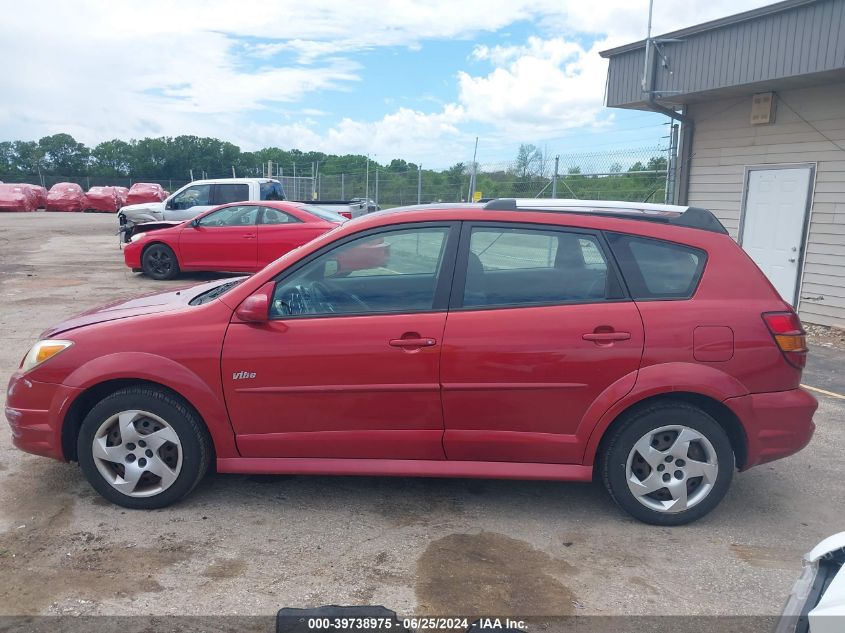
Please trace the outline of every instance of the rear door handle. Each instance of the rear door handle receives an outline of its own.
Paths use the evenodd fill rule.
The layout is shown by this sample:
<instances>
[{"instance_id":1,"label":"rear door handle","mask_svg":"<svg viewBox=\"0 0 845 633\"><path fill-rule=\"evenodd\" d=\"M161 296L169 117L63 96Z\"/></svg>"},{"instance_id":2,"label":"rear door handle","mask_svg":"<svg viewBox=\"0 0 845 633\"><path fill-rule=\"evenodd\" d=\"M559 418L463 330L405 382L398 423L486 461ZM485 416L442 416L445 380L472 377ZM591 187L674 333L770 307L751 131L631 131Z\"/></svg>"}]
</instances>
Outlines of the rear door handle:
<instances>
[{"instance_id":1,"label":"rear door handle","mask_svg":"<svg viewBox=\"0 0 845 633\"><path fill-rule=\"evenodd\" d=\"M631 334L628 332L595 332L591 333L586 333L581 336L583 340L599 342L609 342L627 340L631 339Z\"/></svg>"},{"instance_id":2,"label":"rear door handle","mask_svg":"<svg viewBox=\"0 0 845 633\"><path fill-rule=\"evenodd\" d=\"M436 339L430 338L401 338L397 339L393 339L388 342L390 346L401 348L409 348L430 347L436 345Z\"/></svg>"}]
</instances>

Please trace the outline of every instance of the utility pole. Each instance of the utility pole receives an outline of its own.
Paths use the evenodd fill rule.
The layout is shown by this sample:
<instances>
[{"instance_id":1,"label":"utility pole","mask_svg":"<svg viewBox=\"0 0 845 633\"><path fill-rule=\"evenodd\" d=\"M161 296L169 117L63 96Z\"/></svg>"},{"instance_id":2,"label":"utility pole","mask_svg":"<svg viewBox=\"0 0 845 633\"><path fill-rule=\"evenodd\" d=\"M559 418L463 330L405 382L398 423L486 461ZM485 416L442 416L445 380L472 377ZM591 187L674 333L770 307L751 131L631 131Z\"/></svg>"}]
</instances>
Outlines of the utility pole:
<instances>
[{"instance_id":1,"label":"utility pole","mask_svg":"<svg viewBox=\"0 0 845 633\"><path fill-rule=\"evenodd\" d=\"M296 163L294 161L293 166L293 200L298 200L297 193L296 167Z\"/></svg>"},{"instance_id":2,"label":"utility pole","mask_svg":"<svg viewBox=\"0 0 845 633\"><path fill-rule=\"evenodd\" d=\"M235 168L233 164L232 166L232 177L235 178L236 178Z\"/></svg>"},{"instance_id":3,"label":"utility pole","mask_svg":"<svg viewBox=\"0 0 845 633\"><path fill-rule=\"evenodd\" d=\"M369 154L367 154L366 170L365 183L365 197L364 195L365 200L369 201Z\"/></svg>"},{"instance_id":4,"label":"utility pole","mask_svg":"<svg viewBox=\"0 0 845 633\"><path fill-rule=\"evenodd\" d=\"M342 173L341 176L341 197L340 195L341 200L345 200L345 173Z\"/></svg>"},{"instance_id":5,"label":"utility pole","mask_svg":"<svg viewBox=\"0 0 845 633\"><path fill-rule=\"evenodd\" d=\"M647 92L650 88L648 79L649 73L650 50L651 44L652 17L653 11L653 0L649 0L649 6L647 32L647 36L645 42L645 48L643 72L643 76L641 82L641 88L643 92Z\"/></svg>"},{"instance_id":6,"label":"utility pole","mask_svg":"<svg viewBox=\"0 0 845 633\"><path fill-rule=\"evenodd\" d=\"M375 172L375 194L374 198L375 206L378 207L379 193L379 170L377 165ZM366 200L367 210L369 210L369 199Z\"/></svg>"},{"instance_id":7,"label":"utility pole","mask_svg":"<svg viewBox=\"0 0 845 633\"><path fill-rule=\"evenodd\" d=\"M557 198L557 184L559 172L559 155L555 155L554 173L552 187L552 198Z\"/></svg>"},{"instance_id":8,"label":"utility pole","mask_svg":"<svg viewBox=\"0 0 845 633\"><path fill-rule=\"evenodd\" d=\"M474 154L473 152L472 170L470 176L470 183L469 190L467 198L467 202L472 201L473 195L475 188L476 174L477 168L476 161L478 142L478 138L476 136Z\"/></svg>"},{"instance_id":9,"label":"utility pole","mask_svg":"<svg viewBox=\"0 0 845 633\"><path fill-rule=\"evenodd\" d=\"M665 200L666 204L676 204L677 195L676 190L676 172L678 148L678 136L679 128L678 124L672 124L670 134L670 145L667 166Z\"/></svg>"},{"instance_id":10,"label":"utility pole","mask_svg":"<svg viewBox=\"0 0 845 633\"><path fill-rule=\"evenodd\" d=\"M421 169L421 165L419 165L418 168L418 180L417 205L421 204L422 181Z\"/></svg>"},{"instance_id":11,"label":"utility pole","mask_svg":"<svg viewBox=\"0 0 845 633\"><path fill-rule=\"evenodd\" d=\"M193 183L194 179L193 173L192 169L189 170L190 179Z\"/></svg>"}]
</instances>

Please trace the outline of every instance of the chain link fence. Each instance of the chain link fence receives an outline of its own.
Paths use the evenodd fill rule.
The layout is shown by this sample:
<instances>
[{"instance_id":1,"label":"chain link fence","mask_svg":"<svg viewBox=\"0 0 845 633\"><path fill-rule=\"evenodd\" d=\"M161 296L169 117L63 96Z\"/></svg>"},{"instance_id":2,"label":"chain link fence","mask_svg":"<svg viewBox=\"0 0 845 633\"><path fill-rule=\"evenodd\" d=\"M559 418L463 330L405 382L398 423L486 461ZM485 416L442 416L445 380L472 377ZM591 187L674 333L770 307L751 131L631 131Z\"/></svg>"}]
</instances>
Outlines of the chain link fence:
<instances>
[{"instance_id":1,"label":"chain link fence","mask_svg":"<svg viewBox=\"0 0 845 633\"><path fill-rule=\"evenodd\" d=\"M421 203L460 202L472 199L473 191L480 192L482 198L511 197L543 197L662 202L666 200L669 153L667 148L656 146L603 152L560 154L543 153L538 150L508 162L479 163L474 166L468 161L443 170L415 169L397 172L371 162L367 169L343 173L323 173L318 170L315 176L292 175L290 166L274 165L273 173L282 183L289 200L348 200L352 198L369 198L383 208ZM89 176L44 176L43 183L48 189L58 182L76 182L86 190L93 186L109 185L130 187L134 182L155 182L171 192L188 183L188 179L124 178ZM0 181L40 183L42 178L37 174L6 176L0 173ZM232 178L232 173L214 174L197 171L195 178ZM241 177L265 176L262 165L246 173L237 173Z\"/></svg>"}]
</instances>

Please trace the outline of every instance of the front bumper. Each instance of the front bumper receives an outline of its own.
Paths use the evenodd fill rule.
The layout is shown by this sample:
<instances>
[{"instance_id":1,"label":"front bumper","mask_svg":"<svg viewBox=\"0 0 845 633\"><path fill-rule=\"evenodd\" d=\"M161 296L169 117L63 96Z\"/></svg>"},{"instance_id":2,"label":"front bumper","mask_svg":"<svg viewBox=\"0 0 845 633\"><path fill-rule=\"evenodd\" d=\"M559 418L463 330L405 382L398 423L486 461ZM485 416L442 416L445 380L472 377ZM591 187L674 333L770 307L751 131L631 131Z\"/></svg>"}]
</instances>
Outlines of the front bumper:
<instances>
[{"instance_id":1,"label":"front bumper","mask_svg":"<svg viewBox=\"0 0 845 633\"><path fill-rule=\"evenodd\" d=\"M141 269L141 258L142 246L134 242L132 242L125 245L123 249L123 255L126 266L132 269Z\"/></svg>"},{"instance_id":2,"label":"front bumper","mask_svg":"<svg viewBox=\"0 0 845 633\"><path fill-rule=\"evenodd\" d=\"M742 470L794 454L806 446L812 438L815 428L812 418L818 404L815 398L805 390L800 388L786 391L750 394L725 400L724 403L737 415L745 430L747 442L746 458L742 466Z\"/></svg>"},{"instance_id":3,"label":"front bumper","mask_svg":"<svg viewBox=\"0 0 845 633\"><path fill-rule=\"evenodd\" d=\"M50 457L62 461L66 461L62 446L61 436L62 422L66 417L68 409L81 390L63 385L39 382L30 379L18 371L10 379L7 391L5 414L11 428L13 444L20 449L33 454Z\"/></svg>"}]
</instances>

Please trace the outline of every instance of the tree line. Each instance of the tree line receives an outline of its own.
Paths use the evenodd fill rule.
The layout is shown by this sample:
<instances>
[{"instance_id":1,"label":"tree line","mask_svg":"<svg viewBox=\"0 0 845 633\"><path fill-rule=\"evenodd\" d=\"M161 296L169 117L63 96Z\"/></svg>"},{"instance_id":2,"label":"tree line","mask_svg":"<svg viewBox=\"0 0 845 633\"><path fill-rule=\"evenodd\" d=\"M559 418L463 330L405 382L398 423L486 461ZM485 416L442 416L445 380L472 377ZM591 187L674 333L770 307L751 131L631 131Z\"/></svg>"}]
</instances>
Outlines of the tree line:
<instances>
[{"instance_id":1,"label":"tree line","mask_svg":"<svg viewBox=\"0 0 845 633\"><path fill-rule=\"evenodd\" d=\"M375 171L379 172L379 199L384 204L416 203L417 188L421 179L424 202L466 200L473 167L471 163L459 162L444 170L420 169L417 164L397 158L383 164L360 154L337 155L272 147L246 153L232 143L213 138L188 135L131 140L111 139L90 148L64 132L32 141L0 141L0 180L17 180L49 177L134 179L187 181L192 178L232 176L233 171L238 176L262 176L268 161L272 161L274 174L308 176L318 172L326 185L333 181L339 191L340 174L349 175L345 195L363 195L368 182L370 197L374 197ZM582 174L579 165L568 165L557 180L557 196L589 199L662 200L667 158L655 156L626 166L617 162L602 176ZM549 197L552 192L554 158L533 145L523 144L512 162L485 168L476 165L476 189L485 197Z\"/></svg>"}]
</instances>

